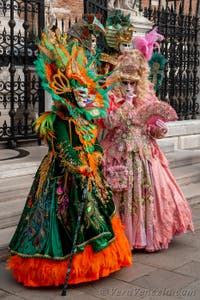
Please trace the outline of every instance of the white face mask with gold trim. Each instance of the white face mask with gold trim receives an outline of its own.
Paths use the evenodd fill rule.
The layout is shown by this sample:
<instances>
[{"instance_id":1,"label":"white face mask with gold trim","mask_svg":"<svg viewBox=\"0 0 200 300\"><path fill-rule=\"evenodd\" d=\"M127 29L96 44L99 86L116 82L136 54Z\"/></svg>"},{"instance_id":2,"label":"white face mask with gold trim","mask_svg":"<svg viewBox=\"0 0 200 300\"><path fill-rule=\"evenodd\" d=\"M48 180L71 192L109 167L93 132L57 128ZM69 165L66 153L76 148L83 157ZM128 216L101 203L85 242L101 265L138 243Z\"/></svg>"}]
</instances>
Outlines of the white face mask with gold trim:
<instances>
[{"instance_id":1,"label":"white face mask with gold trim","mask_svg":"<svg viewBox=\"0 0 200 300\"><path fill-rule=\"evenodd\" d=\"M129 43L123 42L121 44L120 42L119 49L122 54L126 51L132 50L133 48L132 42Z\"/></svg>"}]
</instances>

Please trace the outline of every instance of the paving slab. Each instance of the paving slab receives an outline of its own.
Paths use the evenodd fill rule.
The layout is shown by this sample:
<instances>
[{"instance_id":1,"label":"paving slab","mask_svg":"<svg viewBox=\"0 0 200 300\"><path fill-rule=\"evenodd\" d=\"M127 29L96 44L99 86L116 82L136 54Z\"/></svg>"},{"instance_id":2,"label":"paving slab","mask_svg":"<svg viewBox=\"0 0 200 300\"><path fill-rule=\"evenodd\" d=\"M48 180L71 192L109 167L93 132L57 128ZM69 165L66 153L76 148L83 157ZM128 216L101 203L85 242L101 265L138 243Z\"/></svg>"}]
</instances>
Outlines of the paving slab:
<instances>
[{"instance_id":1,"label":"paving slab","mask_svg":"<svg viewBox=\"0 0 200 300\"><path fill-rule=\"evenodd\" d=\"M190 232L186 234L180 235L174 238L174 242L182 247L188 246L188 245L192 247L193 248L200 249L200 229L197 230L193 233Z\"/></svg>"},{"instance_id":2,"label":"paving slab","mask_svg":"<svg viewBox=\"0 0 200 300\"><path fill-rule=\"evenodd\" d=\"M188 275L188 274L196 279L200 279L200 262L196 261L191 261L193 262L187 263L184 265L180 267L173 270L173 272L175 272L179 274Z\"/></svg>"},{"instance_id":3,"label":"paving slab","mask_svg":"<svg viewBox=\"0 0 200 300\"><path fill-rule=\"evenodd\" d=\"M156 270L135 280L131 282L133 284L144 288L151 289L178 289L185 288L186 286L194 281L194 278L190 276L175 273L170 271L164 270Z\"/></svg>"},{"instance_id":4,"label":"paving slab","mask_svg":"<svg viewBox=\"0 0 200 300\"><path fill-rule=\"evenodd\" d=\"M200 251L198 248L197 250L193 252L193 260L196 261L200 262Z\"/></svg>"},{"instance_id":5,"label":"paving slab","mask_svg":"<svg viewBox=\"0 0 200 300\"><path fill-rule=\"evenodd\" d=\"M194 218L198 219L196 218L200 219L200 205L196 205L192 206L191 210L192 208L192 214L193 218ZM200 184L199 186L199 191L200 189Z\"/></svg>"},{"instance_id":6,"label":"paving slab","mask_svg":"<svg viewBox=\"0 0 200 300\"><path fill-rule=\"evenodd\" d=\"M182 300L193 300L193 298L185 298L185 296L182 296L182 293L185 293L185 291L179 290L167 290L159 291L161 290L155 291L153 289L149 296L148 294L141 300ZM190 295L190 291L188 294ZM154 295L150 295L153 294L156 294ZM186 292L187 294L187 291Z\"/></svg>"},{"instance_id":7,"label":"paving slab","mask_svg":"<svg viewBox=\"0 0 200 300\"><path fill-rule=\"evenodd\" d=\"M200 299L200 288L199 290L200 281L195 276L198 278L198 268L191 264L194 259L194 254L199 254L199 244L193 244L197 239L195 234L188 233L175 238L168 249L155 253L133 253L134 258L133 265L129 268L125 268L120 271L113 274L111 276L92 283L87 283L69 287L67 299L73 300L77 300L78 296L81 300L110 299L128 300L130 299L159 300L195 300ZM5 270L6 262L0 264L0 291L4 294L0 294L2 300L14 300L23 299L27 300L38 299L65 299L60 296L62 288L39 288L33 289L24 287L16 282L13 277L11 271ZM179 259L179 255L181 255L182 262L178 267L174 266L172 271L166 270L167 264L172 258L172 254L175 254L175 259ZM151 262L154 255L160 266L161 260L165 260L164 266L156 267ZM193 255L188 262L186 258L189 251L193 251ZM144 261L138 262L138 257L142 257ZM195 247L188 247L188 244ZM170 262L170 269L173 266ZM158 258L162 253L162 257ZM184 251L186 254L184 257Z\"/></svg>"},{"instance_id":8,"label":"paving slab","mask_svg":"<svg viewBox=\"0 0 200 300\"><path fill-rule=\"evenodd\" d=\"M184 294L186 295L181 299L188 300L199 300L200 298L200 280L196 280L198 281L195 281L189 285L188 285L186 290L189 292Z\"/></svg>"},{"instance_id":9,"label":"paving slab","mask_svg":"<svg viewBox=\"0 0 200 300\"><path fill-rule=\"evenodd\" d=\"M84 284L77 286L77 290L83 291L88 294L108 300L129 300L131 299L138 300L143 298L147 289L131 284L110 277L104 278L92 283L83 285Z\"/></svg>"},{"instance_id":10,"label":"paving slab","mask_svg":"<svg viewBox=\"0 0 200 300\"><path fill-rule=\"evenodd\" d=\"M9 294L14 294L14 295L24 291L25 288L20 284L13 278L12 271L8 270L6 270L6 262L2 262L0 265L0 290L1 290L8 293Z\"/></svg>"},{"instance_id":11,"label":"paving slab","mask_svg":"<svg viewBox=\"0 0 200 300\"><path fill-rule=\"evenodd\" d=\"M19 299L34 300L56 300L60 299L75 300L79 299L82 300L98 300L102 299L103 300L103 298L102 298L87 294L88 293L81 292L77 289L72 289L70 288L68 289L66 297L61 296L62 288L63 287L56 287L58 288L34 289L25 289L22 293L18 294L18 297L22 297Z\"/></svg>"},{"instance_id":12,"label":"paving slab","mask_svg":"<svg viewBox=\"0 0 200 300\"><path fill-rule=\"evenodd\" d=\"M130 282L137 278L150 273L156 270L157 270L157 268L133 261L133 262L132 266L125 268L124 268L110 276L112 277L126 282Z\"/></svg>"},{"instance_id":13,"label":"paving slab","mask_svg":"<svg viewBox=\"0 0 200 300\"><path fill-rule=\"evenodd\" d=\"M186 245L183 248L181 244L180 244L173 240L169 246L169 248L152 253L140 252L135 252L134 257L136 261L154 267L158 268L162 268L166 270L172 270L179 267L183 265L183 261L185 263L192 261L195 249L190 246Z\"/></svg>"}]
</instances>

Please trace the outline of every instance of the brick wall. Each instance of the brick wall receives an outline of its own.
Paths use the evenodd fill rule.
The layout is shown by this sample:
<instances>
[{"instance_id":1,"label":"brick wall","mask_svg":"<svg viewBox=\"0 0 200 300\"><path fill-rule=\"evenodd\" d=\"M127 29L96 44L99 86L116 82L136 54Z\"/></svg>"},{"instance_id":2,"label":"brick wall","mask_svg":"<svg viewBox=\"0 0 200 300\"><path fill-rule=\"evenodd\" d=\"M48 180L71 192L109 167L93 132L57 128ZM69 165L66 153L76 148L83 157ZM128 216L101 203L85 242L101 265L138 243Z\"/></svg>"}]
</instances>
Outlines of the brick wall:
<instances>
[{"instance_id":1,"label":"brick wall","mask_svg":"<svg viewBox=\"0 0 200 300\"><path fill-rule=\"evenodd\" d=\"M62 8L69 9L71 10L71 14L72 18L79 17L81 17L83 13L83 0L54 0L54 6L58 8Z\"/></svg>"}]
</instances>

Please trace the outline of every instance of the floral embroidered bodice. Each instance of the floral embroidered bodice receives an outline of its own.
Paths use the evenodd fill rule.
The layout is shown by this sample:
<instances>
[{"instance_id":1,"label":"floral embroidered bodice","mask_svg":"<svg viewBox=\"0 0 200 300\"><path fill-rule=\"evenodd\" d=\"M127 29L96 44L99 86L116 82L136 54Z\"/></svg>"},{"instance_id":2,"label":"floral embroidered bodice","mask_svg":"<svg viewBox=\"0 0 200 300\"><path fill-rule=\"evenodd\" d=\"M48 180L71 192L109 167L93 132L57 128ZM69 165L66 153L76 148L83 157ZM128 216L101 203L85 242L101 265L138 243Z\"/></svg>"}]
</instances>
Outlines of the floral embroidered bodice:
<instances>
[{"instance_id":1,"label":"floral embroidered bodice","mask_svg":"<svg viewBox=\"0 0 200 300\"><path fill-rule=\"evenodd\" d=\"M110 112L108 116L104 122L106 127L108 131L105 138L102 142L103 148L109 150L109 160L112 160L114 158L120 163L126 163L127 156L131 152L137 152L141 157L145 157L151 160L151 152L149 140L151 138L145 134L145 129L138 123L137 118L137 109L132 105L128 103L123 103L119 108L114 110Z\"/></svg>"}]
</instances>

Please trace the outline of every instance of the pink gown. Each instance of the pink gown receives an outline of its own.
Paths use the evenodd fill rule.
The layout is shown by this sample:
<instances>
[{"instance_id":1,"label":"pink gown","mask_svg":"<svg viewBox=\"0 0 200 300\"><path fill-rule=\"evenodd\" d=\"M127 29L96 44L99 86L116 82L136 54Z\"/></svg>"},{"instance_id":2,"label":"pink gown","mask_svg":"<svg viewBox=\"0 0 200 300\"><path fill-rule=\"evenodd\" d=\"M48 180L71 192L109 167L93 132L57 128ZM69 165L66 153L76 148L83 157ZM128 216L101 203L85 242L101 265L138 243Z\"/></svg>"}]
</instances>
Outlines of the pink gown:
<instances>
[{"instance_id":1,"label":"pink gown","mask_svg":"<svg viewBox=\"0 0 200 300\"><path fill-rule=\"evenodd\" d=\"M117 211L125 227L125 233L130 243L131 249L138 248L142 248L150 252L165 248L168 248L169 243L175 235L189 231L194 231L193 226L190 208L183 194L175 180L169 168L167 160L157 143L155 138L147 134L145 128L137 124L137 109L131 104L124 102L120 107L110 110L107 117L104 122L106 129L106 134L104 138L101 142L104 152L104 174L110 184L113 191L114 201L116 205ZM113 94L112 101L115 101Z\"/></svg>"}]
</instances>

